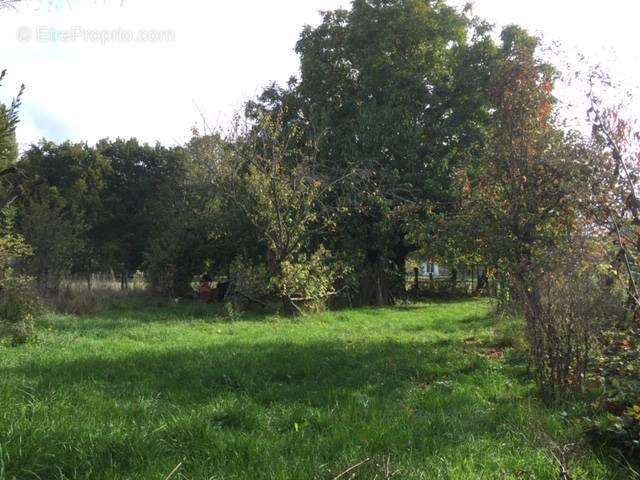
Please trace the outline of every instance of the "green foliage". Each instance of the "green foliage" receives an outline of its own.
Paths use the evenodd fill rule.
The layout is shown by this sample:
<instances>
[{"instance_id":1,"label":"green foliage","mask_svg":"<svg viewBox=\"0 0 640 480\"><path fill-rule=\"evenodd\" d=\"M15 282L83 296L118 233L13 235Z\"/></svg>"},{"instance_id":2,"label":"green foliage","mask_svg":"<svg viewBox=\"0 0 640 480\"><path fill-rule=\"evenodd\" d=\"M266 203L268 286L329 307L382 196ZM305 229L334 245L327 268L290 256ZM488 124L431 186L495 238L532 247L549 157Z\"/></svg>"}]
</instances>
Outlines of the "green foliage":
<instances>
[{"instance_id":1,"label":"green foliage","mask_svg":"<svg viewBox=\"0 0 640 480\"><path fill-rule=\"evenodd\" d=\"M217 227L212 224L213 236L219 238L235 234L246 236L248 231L254 235L251 239L253 249L241 249L244 244L241 238L235 248L237 262L231 265L231 289L245 300L262 301L269 293L287 308L303 309L295 303L300 301L303 308L316 309L333 293L333 285L337 277L331 270L331 263L325 261L326 251L317 244L317 238L330 228L332 215L323 202L331 188L315 169L315 147L314 143L302 144L298 128L288 128L283 122L281 113L265 113L258 118L248 134L238 140L231 151L215 152L218 156L218 189L212 189L214 216L221 218L233 216L234 222L223 221ZM245 225L243 231L237 232L236 227Z\"/></svg>"},{"instance_id":2,"label":"green foliage","mask_svg":"<svg viewBox=\"0 0 640 480\"><path fill-rule=\"evenodd\" d=\"M330 295L334 293L334 286L336 282L337 273L330 261L330 253L322 247L309 257L303 254L294 261L288 260L283 261L280 266L281 274L271 280L271 284L281 296L289 299L296 305L300 304L310 311L319 311L325 307Z\"/></svg>"},{"instance_id":3,"label":"green foliage","mask_svg":"<svg viewBox=\"0 0 640 480\"><path fill-rule=\"evenodd\" d=\"M30 185L20 224L27 239L37 241L36 256L51 264L54 280L67 275L84 275L97 270L112 270L120 274L124 285L130 272L145 268L154 287L174 295L186 294L191 277L207 268L224 275L237 256L265 265L281 297L319 298L344 285L346 280L313 262L322 245L334 253L351 274L349 282L359 303L387 304L404 297L405 257L418 247L408 233L451 207L453 166L483 141L489 116L489 81L496 50L486 26L440 1L355 1L350 11L327 12L320 27L304 29L296 48L301 60L301 77L284 87L274 85L246 107L247 126L226 136L215 133L194 136L185 149L143 145L132 140L103 140L94 148L85 145L41 143L25 153L24 166ZM36 231L54 223L74 226L66 233L47 240ZM58 255L45 242L61 244ZM314 279L320 269L328 280ZM303 277L312 283L304 287Z\"/></svg>"},{"instance_id":4,"label":"green foliage","mask_svg":"<svg viewBox=\"0 0 640 480\"><path fill-rule=\"evenodd\" d=\"M310 231L319 218L318 203L325 189L322 179L316 176L312 169L314 160L312 144L305 148L296 148L296 130L288 131L284 129L280 117L265 116L261 120L258 133L255 138L249 138L249 150L246 154L246 175L240 179L242 183L240 193L234 198L241 206L249 222L255 226L273 257L274 263L280 263L298 255L309 245ZM292 166L287 165L290 160L296 163Z\"/></svg>"},{"instance_id":5,"label":"green foliage","mask_svg":"<svg viewBox=\"0 0 640 480\"><path fill-rule=\"evenodd\" d=\"M103 140L95 147L67 142L59 145L45 141L31 147L24 155L20 165L24 180L23 194L18 201L20 205L18 228L34 247L35 253L30 266L44 292L56 292L62 278L71 275L88 275L94 272L114 270L125 279L131 273L142 268L146 254L152 249L153 242L160 243L168 231L175 231L185 207L182 191L185 163L183 150L138 144L136 140Z\"/></svg>"},{"instance_id":6,"label":"green foliage","mask_svg":"<svg viewBox=\"0 0 640 480\"><path fill-rule=\"evenodd\" d=\"M437 206L439 211L447 210L451 201L452 169L469 149L481 142L488 117L488 67L494 48L485 26L468 18L442 2L410 1L354 1L351 10L325 12L321 26L304 29L296 48L301 60L301 78L290 82L286 88L273 86L248 107L249 116L256 119L266 112L281 112L286 126L303 129L303 143L309 139L317 142L316 169L333 187L325 202L333 211L333 228L322 242L333 252L350 252L354 272L358 275L357 300L363 303L387 304L404 295L404 267L407 254L418 248L408 237L410 231L433 213L425 205Z\"/></svg>"},{"instance_id":7,"label":"green foliage","mask_svg":"<svg viewBox=\"0 0 640 480\"><path fill-rule=\"evenodd\" d=\"M0 269L4 272L13 272L13 265L16 260L24 257L30 255L32 251L31 247L26 244L23 237L15 232L15 222L16 208L6 207L0 213L0 218L2 221L0 227L2 235L0 237Z\"/></svg>"},{"instance_id":8,"label":"green foliage","mask_svg":"<svg viewBox=\"0 0 640 480\"><path fill-rule=\"evenodd\" d=\"M622 453L638 468L640 455L640 294L638 288L639 273L638 264L640 240L638 228L640 217L640 203L637 198L638 176L639 134L635 122L626 119L622 107L607 108L597 93L598 87L610 85L610 81L602 71L593 71L590 76L591 90L588 95L591 102L589 114L593 129L592 137L598 161L591 175L590 182L593 194L588 203L590 218L595 224L607 230L613 239L609 262L604 269L624 293L617 302L628 310L628 317L623 320L614 317L601 341L602 348L595 360L595 369L591 372L590 385L598 396L595 405L602 416L592 422L594 437L600 442Z\"/></svg>"},{"instance_id":9,"label":"green foliage","mask_svg":"<svg viewBox=\"0 0 640 480\"><path fill-rule=\"evenodd\" d=\"M15 132L19 119L18 114L21 103L21 98L25 88L23 84L18 94L8 107L4 105L0 104L0 173L9 167L17 158L17 146L15 136ZM0 72L0 88L7 74L6 69Z\"/></svg>"},{"instance_id":10,"label":"green foliage","mask_svg":"<svg viewBox=\"0 0 640 480\"><path fill-rule=\"evenodd\" d=\"M17 264L32 253L30 246L26 244L24 238L15 231L15 223L16 209L8 206L16 197L16 185L5 180L15 172L15 162L17 158L17 146L15 136L15 130L19 120L18 113L24 88L24 84L9 107L0 104L0 289L0 336L9 335L15 344L25 343L33 333L33 321L38 305L32 289L31 280L15 272ZM0 72L0 87L6 75L6 69Z\"/></svg>"},{"instance_id":11,"label":"green foliage","mask_svg":"<svg viewBox=\"0 0 640 480\"><path fill-rule=\"evenodd\" d=\"M21 232L34 248L34 253L27 263L27 268L37 279L39 289L42 294L57 293L63 279L72 272L75 258L82 250L81 226L76 223L68 215L58 196L54 194L49 198L40 201L26 200L20 211L21 216L20 227Z\"/></svg>"},{"instance_id":12,"label":"green foliage","mask_svg":"<svg viewBox=\"0 0 640 480\"><path fill-rule=\"evenodd\" d=\"M592 163L596 161L588 142L575 132L567 132L557 120L554 95L554 70L537 56L538 40L516 26L503 29L501 48L494 58L490 86L493 123L487 126L485 144L459 168L456 183L461 214L453 216L447 229L453 247L446 246L453 255L482 261L498 273L502 300L524 315L532 370L546 399L553 401L576 391L581 385L591 353L591 342L597 332L599 301L609 306L617 300L600 283L603 279L593 272L597 264L606 261L598 231L585 219L593 193L589 185Z\"/></svg>"},{"instance_id":13,"label":"green foliage","mask_svg":"<svg viewBox=\"0 0 640 480\"><path fill-rule=\"evenodd\" d=\"M17 267L34 275L41 292L58 298L60 308L77 313L93 313L101 307L97 295L77 296L59 288L64 278L108 271L119 274L124 289L131 274L142 269L155 290L174 297L188 296L193 275L207 272L230 280L226 317L235 321L248 305L280 303L287 312L321 311L331 297L346 291L356 304L387 305L406 297L406 260L412 252L447 264L484 264L487 273L499 280L499 297L524 313L531 365L548 398L558 399L581 386L596 334L610 325L621 309L620 294L609 282L620 278L628 284L628 304L640 305L636 282L640 201L636 198L637 168L637 136L613 113L593 110L595 133L591 143L558 124L553 94L556 72L538 56L539 40L515 25L503 29L500 46L495 44L488 24L439 0L353 0L351 9L325 12L319 26L304 28L296 47L301 63L300 75L285 86L272 85L247 105L244 118L229 135L195 133L185 148L142 144L135 139L102 140L96 145L46 142L31 146L18 163L15 133L22 89L11 105L0 107L0 206L15 202L18 222L7 224L0 240L0 316L13 330L16 343L27 337L34 310L29 280L14 273ZM615 409L608 427L634 455L637 451L638 393L636 343L620 340L624 348L604 350L599 372L604 404ZM224 401L199 424L222 430L259 431L258 407L242 412L241 401ZM387 444L378 432L396 413L381 409L379 424L363 433L365 445L376 444L372 458ZM324 428L319 413L291 417L295 436ZM522 347L518 323L507 323L495 333L501 347ZM551 475L548 464L512 468L515 476ZM174 425L178 431L169 439L172 453L188 442L192 432ZM463 388L461 403L487 405L494 391L481 396ZM471 460L457 470L443 468L441 477L462 478L476 472ZM446 355L433 364L467 368L469 359ZM52 476L42 461L14 475ZM430 378L410 382L451 388L450 378ZM369 386L350 395L367 410ZM293 479L325 475L300 466ZM615 232L619 252L606 248L607 233ZM5 472L4 446L0 436L0 478ZM419 406L401 404L397 410L414 413ZM601 248L596 254L584 247L588 239ZM380 352L367 351L360 360L369 361ZM509 477L511 470L493 471L493 476ZM371 475L377 475L378 463L371 461ZM276 421L277 432L291 427ZM62 478L68 464L54 472ZM222 386L237 385L225 376ZM635 321L640 323L640 308L635 308ZM292 383L289 375L274 380ZM597 267L609 263L606 275ZM332 353L341 358L342 345Z\"/></svg>"},{"instance_id":14,"label":"green foliage","mask_svg":"<svg viewBox=\"0 0 640 480\"><path fill-rule=\"evenodd\" d=\"M23 178L22 194L18 199L19 210L18 227L29 243L33 245L35 253L28 265L30 272L36 277L41 291L46 294L57 292L61 281L69 274L84 274L98 270L100 266L99 256L101 239L97 226L103 214L101 200L105 187L105 174L109 167L105 159L92 148L83 143L75 144L68 142L58 145L51 142L42 141L25 152L20 163L21 174Z\"/></svg>"},{"instance_id":15,"label":"green foliage","mask_svg":"<svg viewBox=\"0 0 640 480\"><path fill-rule=\"evenodd\" d=\"M179 218L163 231L150 237L149 246L145 249L143 266L146 276L157 293L178 297L190 294L192 290L190 283L195 275L204 273L219 257L218 251L208 236L209 223L207 219L197 219L193 216L185 214Z\"/></svg>"},{"instance_id":16,"label":"green foliage","mask_svg":"<svg viewBox=\"0 0 640 480\"><path fill-rule=\"evenodd\" d=\"M106 187L102 201L103 215L97 229L101 233L104 243L104 249L111 261L123 275L134 272L143 266L145 252L149 247L152 238L156 238L167 229L172 227L178 219L182 206L182 184L184 177L184 151L180 148L166 148L159 145L141 145L136 139L124 140L119 139L114 141L103 140L99 142L96 148L99 154L107 158L110 166L105 179Z\"/></svg>"},{"instance_id":17,"label":"green foliage","mask_svg":"<svg viewBox=\"0 0 640 480\"><path fill-rule=\"evenodd\" d=\"M494 63L491 89L494 112L491 126L487 130L486 146L467 161L457 174L457 188L460 193L460 208L463 214L458 217L454 216L448 230L455 244L467 255L480 256L486 263L522 280L527 273L533 269L536 255L553 249L569 235L578 229L578 206L581 200L588 197L587 179L588 171L584 165L586 147L579 137L572 133L564 133L555 121L553 92L554 76L548 65L540 61L536 55L537 40L517 27L507 27L502 34L502 48Z\"/></svg>"},{"instance_id":18,"label":"green foliage","mask_svg":"<svg viewBox=\"0 0 640 480\"><path fill-rule=\"evenodd\" d=\"M589 378L589 384L598 396L595 406L603 414L592 422L593 429L592 434L600 443L623 452L628 459L637 459L640 453L640 344L638 332L626 328L606 333L602 339L604 347L595 360L596 366ZM640 466L640 462L635 461L636 466Z\"/></svg>"},{"instance_id":19,"label":"green foliage","mask_svg":"<svg viewBox=\"0 0 640 480\"><path fill-rule=\"evenodd\" d=\"M32 287L32 281L27 277L19 275L15 272L15 265L33 252L22 237L14 232L13 218L16 212L11 209L4 209L1 213L2 223L0 227L0 335L10 335L16 344L25 343L33 333L34 316L38 309L38 302Z\"/></svg>"},{"instance_id":20,"label":"green foliage","mask_svg":"<svg viewBox=\"0 0 640 480\"><path fill-rule=\"evenodd\" d=\"M15 345L26 343L34 334L34 322L35 316L40 309L40 303L35 293L31 279L27 277L10 274L5 273L4 277L0 281L0 337L7 335L11 337Z\"/></svg>"},{"instance_id":21,"label":"green foliage","mask_svg":"<svg viewBox=\"0 0 640 480\"><path fill-rule=\"evenodd\" d=\"M270 278L266 266L262 263L254 264L242 257L237 257L230 266L230 273L229 277L231 288L229 295L235 302L236 307L243 307L260 302L264 302L272 294Z\"/></svg>"}]
</instances>

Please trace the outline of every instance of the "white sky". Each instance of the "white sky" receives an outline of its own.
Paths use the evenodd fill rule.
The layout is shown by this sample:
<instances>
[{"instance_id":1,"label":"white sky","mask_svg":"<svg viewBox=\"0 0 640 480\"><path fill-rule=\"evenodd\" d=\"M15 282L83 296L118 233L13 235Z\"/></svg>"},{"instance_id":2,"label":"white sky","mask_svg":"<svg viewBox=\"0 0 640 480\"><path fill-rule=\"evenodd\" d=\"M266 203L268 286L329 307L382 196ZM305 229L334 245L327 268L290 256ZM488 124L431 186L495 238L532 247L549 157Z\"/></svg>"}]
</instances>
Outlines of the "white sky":
<instances>
[{"instance_id":1,"label":"white sky","mask_svg":"<svg viewBox=\"0 0 640 480\"><path fill-rule=\"evenodd\" d=\"M349 6L349 0L125 0L121 7L121 0L25 0L19 11L0 11L0 67L9 69L9 79L0 91L0 98L7 99L22 81L27 84L18 136L22 147L41 138L93 142L104 137L137 137L147 142L180 143L188 139L191 127L201 123L197 105L211 125L225 124L247 99L255 95L271 81L284 82L298 71L298 60L293 48L303 25L319 23L318 11ZM569 52L581 51L595 63L602 63L629 89L640 87L640 34L637 24L640 13L640 2L636 0L610 0L606 3L596 0L476 0L475 12L500 27L510 23L517 23L545 37L547 41L560 40ZM40 27L51 27L78 35L100 30L172 30L176 41L145 42L85 41L79 38L74 41L45 42L38 38L45 31ZM452 4L461 5L463 0L452 0Z\"/></svg>"}]
</instances>

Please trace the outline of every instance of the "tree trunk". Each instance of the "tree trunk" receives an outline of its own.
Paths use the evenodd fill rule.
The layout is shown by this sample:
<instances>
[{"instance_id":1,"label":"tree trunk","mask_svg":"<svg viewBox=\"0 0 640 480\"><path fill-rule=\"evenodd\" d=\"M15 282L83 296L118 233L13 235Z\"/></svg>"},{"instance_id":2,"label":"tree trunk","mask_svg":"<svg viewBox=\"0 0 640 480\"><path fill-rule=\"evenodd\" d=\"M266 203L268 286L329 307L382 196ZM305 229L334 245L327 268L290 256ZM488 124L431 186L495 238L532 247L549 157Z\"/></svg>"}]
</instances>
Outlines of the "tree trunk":
<instances>
[{"instance_id":1,"label":"tree trunk","mask_svg":"<svg viewBox=\"0 0 640 480\"><path fill-rule=\"evenodd\" d=\"M384 259L378 250L368 250L366 256L365 263L360 273L358 299L358 303L364 305L386 306L392 304L394 300L391 291L391 286L384 267Z\"/></svg>"}]
</instances>

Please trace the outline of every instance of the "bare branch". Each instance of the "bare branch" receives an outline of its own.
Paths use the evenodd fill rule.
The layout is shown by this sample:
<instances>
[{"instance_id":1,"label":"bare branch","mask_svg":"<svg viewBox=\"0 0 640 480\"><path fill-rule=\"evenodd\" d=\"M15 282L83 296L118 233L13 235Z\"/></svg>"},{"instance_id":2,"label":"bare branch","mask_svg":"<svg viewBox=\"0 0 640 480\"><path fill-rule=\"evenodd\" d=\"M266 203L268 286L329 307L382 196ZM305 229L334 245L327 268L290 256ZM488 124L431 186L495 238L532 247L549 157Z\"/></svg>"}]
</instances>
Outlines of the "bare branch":
<instances>
[{"instance_id":1,"label":"bare branch","mask_svg":"<svg viewBox=\"0 0 640 480\"><path fill-rule=\"evenodd\" d=\"M23 1L21 0L0 0L0 10L7 9L11 9L16 10L17 8L17 4Z\"/></svg>"}]
</instances>

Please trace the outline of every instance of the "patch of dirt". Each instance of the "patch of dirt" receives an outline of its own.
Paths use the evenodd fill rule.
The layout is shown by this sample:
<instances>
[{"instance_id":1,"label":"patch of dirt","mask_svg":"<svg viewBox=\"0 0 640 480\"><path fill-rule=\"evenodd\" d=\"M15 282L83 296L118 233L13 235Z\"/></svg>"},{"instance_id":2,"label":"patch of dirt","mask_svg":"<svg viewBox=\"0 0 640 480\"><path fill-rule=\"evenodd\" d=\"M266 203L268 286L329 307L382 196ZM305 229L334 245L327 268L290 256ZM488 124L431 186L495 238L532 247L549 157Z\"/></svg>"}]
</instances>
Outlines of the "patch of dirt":
<instances>
[{"instance_id":1,"label":"patch of dirt","mask_svg":"<svg viewBox=\"0 0 640 480\"><path fill-rule=\"evenodd\" d=\"M504 348L496 347L497 348L492 348L482 353L483 356L494 359L499 359L503 357L504 355Z\"/></svg>"},{"instance_id":2,"label":"patch of dirt","mask_svg":"<svg viewBox=\"0 0 640 480\"><path fill-rule=\"evenodd\" d=\"M426 390L430 385L429 383L414 381L411 382L417 387L422 390Z\"/></svg>"},{"instance_id":3,"label":"patch of dirt","mask_svg":"<svg viewBox=\"0 0 640 480\"><path fill-rule=\"evenodd\" d=\"M505 348L498 346L483 346L481 341L471 338L470 339L464 340L464 344L469 347L479 347L475 349L469 349L465 348L462 353L466 356L472 354L476 354L487 358L496 359L500 359L504 356L505 352Z\"/></svg>"}]
</instances>

